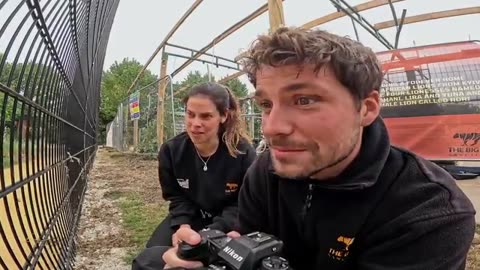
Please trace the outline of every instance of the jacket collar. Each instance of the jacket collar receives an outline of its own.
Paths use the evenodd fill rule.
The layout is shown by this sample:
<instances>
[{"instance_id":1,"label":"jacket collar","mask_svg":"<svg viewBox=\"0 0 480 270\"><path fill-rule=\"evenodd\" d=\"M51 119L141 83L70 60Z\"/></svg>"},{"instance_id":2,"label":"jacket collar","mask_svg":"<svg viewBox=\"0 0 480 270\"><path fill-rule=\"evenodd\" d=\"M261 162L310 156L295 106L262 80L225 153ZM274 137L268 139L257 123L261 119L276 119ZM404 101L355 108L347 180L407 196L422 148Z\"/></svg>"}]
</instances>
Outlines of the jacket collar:
<instances>
[{"instance_id":1,"label":"jacket collar","mask_svg":"<svg viewBox=\"0 0 480 270\"><path fill-rule=\"evenodd\" d=\"M317 187L340 190L361 190L373 186L377 181L386 163L390 150L390 143L386 127L381 117L378 117L372 124L364 129L362 140L361 148L358 155L342 173L336 177L331 179L326 179L321 181L312 179L296 179L291 181L300 181L315 185ZM268 160L269 170L274 173L273 165L271 160L270 153L268 153Z\"/></svg>"}]
</instances>

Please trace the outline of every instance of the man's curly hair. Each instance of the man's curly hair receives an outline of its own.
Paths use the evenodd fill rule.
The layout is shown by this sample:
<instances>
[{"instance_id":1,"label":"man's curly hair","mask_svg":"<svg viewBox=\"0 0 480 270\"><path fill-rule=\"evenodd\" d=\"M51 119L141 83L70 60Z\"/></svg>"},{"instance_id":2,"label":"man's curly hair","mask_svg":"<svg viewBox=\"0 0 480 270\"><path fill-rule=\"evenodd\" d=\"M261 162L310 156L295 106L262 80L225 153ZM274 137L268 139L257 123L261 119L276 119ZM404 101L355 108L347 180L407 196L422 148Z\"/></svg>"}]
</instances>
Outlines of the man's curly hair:
<instances>
[{"instance_id":1,"label":"man's curly hair","mask_svg":"<svg viewBox=\"0 0 480 270\"><path fill-rule=\"evenodd\" d=\"M305 65L313 65L316 73L326 64L330 66L337 79L350 91L356 101L358 102L366 97L374 90L380 91L383 75L380 64L375 53L369 48L347 37L338 36L322 30L313 30L291 27L281 27L272 33L258 36L251 46L240 60L243 67L248 76L251 83L256 87L256 76L257 72L263 65L276 67L287 65L298 65L300 68Z\"/></svg>"}]
</instances>

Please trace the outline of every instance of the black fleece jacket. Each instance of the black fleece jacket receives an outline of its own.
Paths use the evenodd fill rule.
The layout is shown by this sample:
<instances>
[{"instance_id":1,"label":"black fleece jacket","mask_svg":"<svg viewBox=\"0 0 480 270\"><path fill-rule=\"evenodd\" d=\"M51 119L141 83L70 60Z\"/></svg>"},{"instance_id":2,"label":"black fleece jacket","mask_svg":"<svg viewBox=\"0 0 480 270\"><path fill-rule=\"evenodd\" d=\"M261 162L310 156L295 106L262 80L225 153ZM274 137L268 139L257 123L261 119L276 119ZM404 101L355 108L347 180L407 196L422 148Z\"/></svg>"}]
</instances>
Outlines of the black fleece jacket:
<instances>
[{"instance_id":1,"label":"black fleece jacket","mask_svg":"<svg viewBox=\"0 0 480 270\"><path fill-rule=\"evenodd\" d=\"M470 201L457 186L454 179L440 167L408 151L391 146L383 121L380 117L370 126L366 128L359 155L343 173L334 179L319 181L304 179L286 179L274 174L269 153L265 152L253 163L246 175L239 197L239 209L240 233L246 233L258 230L278 236L284 243L284 254L295 270L308 269L336 270L349 269L456 270L465 268L466 255L474 235L475 222L474 217L475 211Z\"/></svg>"},{"instance_id":2,"label":"black fleece jacket","mask_svg":"<svg viewBox=\"0 0 480 270\"><path fill-rule=\"evenodd\" d=\"M226 146L222 139L217 150L210 158L207 163L208 171L203 170L204 164L197 154L194 146L187 133L184 132L165 142L160 149L158 158L159 162L159 175L163 198L170 202L169 212L172 217L171 227L175 229L182 224L191 224L193 220L201 218L213 221L208 227L224 231L228 231L232 229L238 213L238 193L243 181L246 171L256 157L255 150L251 144L242 140L237 147L244 154L238 154L236 158L230 155ZM206 161L209 157L202 157Z\"/></svg>"}]
</instances>

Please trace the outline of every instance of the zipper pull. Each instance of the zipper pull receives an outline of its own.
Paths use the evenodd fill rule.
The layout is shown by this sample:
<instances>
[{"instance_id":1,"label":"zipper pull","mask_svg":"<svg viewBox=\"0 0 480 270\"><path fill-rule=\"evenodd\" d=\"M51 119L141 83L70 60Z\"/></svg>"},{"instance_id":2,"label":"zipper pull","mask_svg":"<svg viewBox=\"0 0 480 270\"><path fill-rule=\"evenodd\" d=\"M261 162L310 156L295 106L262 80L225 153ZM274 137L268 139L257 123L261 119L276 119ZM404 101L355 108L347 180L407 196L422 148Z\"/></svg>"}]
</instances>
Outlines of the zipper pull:
<instances>
[{"instance_id":1,"label":"zipper pull","mask_svg":"<svg viewBox=\"0 0 480 270\"><path fill-rule=\"evenodd\" d=\"M309 184L308 189L308 190L305 201L302 211L302 219L304 219L307 213L307 212L311 206L311 202L313 195L313 184Z\"/></svg>"},{"instance_id":2,"label":"zipper pull","mask_svg":"<svg viewBox=\"0 0 480 270\"><path fill-rule=\"evenodd\" d=\"M305 207L306 205L306 210L308 210L311 206L311 202L313 195L313 184L309 184L307 197L306 198Z\"/></svg>"}]
</instances>

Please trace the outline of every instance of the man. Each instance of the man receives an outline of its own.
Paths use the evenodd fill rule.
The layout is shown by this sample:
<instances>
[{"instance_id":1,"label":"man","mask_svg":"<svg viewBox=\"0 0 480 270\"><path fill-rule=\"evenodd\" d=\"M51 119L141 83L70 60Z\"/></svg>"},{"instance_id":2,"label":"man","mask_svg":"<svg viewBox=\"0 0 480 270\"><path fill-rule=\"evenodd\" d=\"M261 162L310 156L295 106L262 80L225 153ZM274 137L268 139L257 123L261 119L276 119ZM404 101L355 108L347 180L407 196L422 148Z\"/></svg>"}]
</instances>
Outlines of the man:
<instances>
[{"instance_id":1,"label":"man","mask_svg":"<svg viewBox=\"0 0 480 270\"><path fill-rule=\"evenodd\" d=\"M380 65L374 52L355 41L318 30L306 30L295 28L282 28L271 34L260 36L250 49L244 62L245 70L256 89L255 98L262 110L262 128L270 149L261 154L248 170L239 197L239 234L260 231L275 235L284 242L283 256L287 258L294 269L430 269L464 269L467 253L473 237L475 224L473 206L448 173L434 164L410 152L390 145L386 128L379 114L380 108L380 88L383 77ZM175 247L162 254L167 267L197 267L200 262L186 262L177 258ZM196 232L187 229L178 231L178 238L193 245L199 242Z\"/></svg>"}]
</instances>

